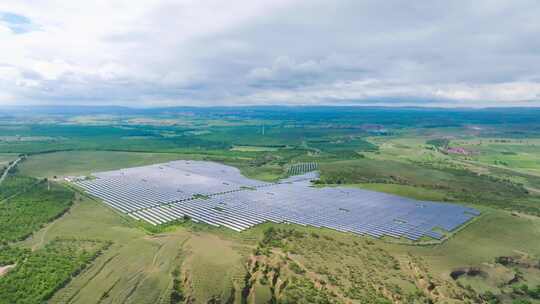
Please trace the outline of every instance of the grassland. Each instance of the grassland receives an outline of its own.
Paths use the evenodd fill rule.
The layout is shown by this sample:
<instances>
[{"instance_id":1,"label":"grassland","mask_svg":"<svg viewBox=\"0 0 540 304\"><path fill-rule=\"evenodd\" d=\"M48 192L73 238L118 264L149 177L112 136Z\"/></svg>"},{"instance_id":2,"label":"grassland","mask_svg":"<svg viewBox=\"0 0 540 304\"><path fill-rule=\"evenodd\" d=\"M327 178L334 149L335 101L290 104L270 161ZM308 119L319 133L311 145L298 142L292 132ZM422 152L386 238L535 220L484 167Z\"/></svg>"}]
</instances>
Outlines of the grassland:
<instances>
[{"instance_id":1,"label":"grassland","mask_svg":"<svg viewBox=\"0 0 540 304\"><path fill-rule=\"evenodd\" d=\"M67 215L54 222L24 242L23 246L38 249L60 236L72 238L87 238L112 241L111 247L94 262L92 266L73 279L71 283L55 295L50 302L55 303L168 303L172 288L173 271L182 270L183 278L186 278L186 285L182 287L186 295L196 300L196 303L204 303L214 297L224 299L231 297L233 282L232 278L241 278L243 274L242 252L246 251L243 244L224 240L209 232L204 227L190 228L174 227L168 231L156 234L149 234L136 223L119 215L101 203L80 196L76 203Z\"/></svg>"},{"instance_id":2,"label":"grassland","mask_svg":"<svg viewBox=\"0 0 540 304\"><path fill-rule=\"evenodd\" d=\"M413 186L396 184L374 183L365 183L361 184L353 184L347 186L357 187L361 188L380 192L384 192L401 196L413 198L418 200L429 201L444 201L446 198L446 194L444 191L429 189L418 187Z\"/></svg>"},{"instance_id":3,"label":"grassland","mask_svg":"<svg viewBox=\"0 0 540 304\"><path fill-rule=\"evenodd\" d=\"M415 192L445 193L443 201L472 203L473 204L494 206L505 209L534 213L540 213L538 201L539 197L531 194L521 185L504 179L489 175L480 175L464 169L448 167L442 168L424 164L422 165L390 160L365 159L330 162L321 164L321 180L317 183L330 185L339 184L357 184L368 183L401 185L418 188Z\"/></svg>"},{"instance_id":4,"label":"grassland","mask_svg":"<svg viewBox=\"0 0 540 304\"><path fill-rule=\"evenodd\" d=\"M66 176L70 176L87 175L93 172L118 169L122 168L147 165L174 160L181 158L179 155L170 153L147 153L127 152L105 151L67 151L60 152L40 154L32 156L24 163L20 165L19 170L22 175L41 177Z\"/></svg>"},{"instance_id":5,"label":"grassland","mask_svg":"<svg viewBox=\"0 0 540 304\"><path fill-rule=\"evenodd\" d=\"M252 158L248 157L240 157L224 155L204 155L191 153L187 154L177 153L157 153L135 152L101 151L63 151L33 155L18 167L22 176L33 176L41 178L50 178L66 176L73 176L88 175L93 172L112 170L129 167L140 166L166 162L179 159L202 160L216 161L221 162L238 167L244 175L255 179L272 181L284 176L285 172L282 166L274 164L266 164L258 165L251 162ZM57 165L62 162L61 166Z\"/></svg>"},{"instance_id":6,"label":"grassland","mask_svg":"<svg viewBox=\"0 0 540 304\"><path fill-rule=\"evenodd\" d=\"M445 243L439 245L423 246L400 245L346 235L332 231L299 227L294 227L294 232L280 233L269 242L274 250L261 253L264 263L270 263L270 279L273 274L271 270L281 264L279 274L285 277L282 265L294 261L302 270L296 272L304 272L316 283L322 285L325 292L338 302L346 298L363 303L375 303L377 299L400 300L406 303L421 302L430 299L436 303L473 303L481 301L483 290L470 287L452 279L450 275L455 269L470 268L501 268L513 274L504 284L495 284L497 276L486 271L487 277L477 277L506 302L511 302L513 287L529 283L532 289L538 282L538 271L532 266L511 266L506 267L496 263L497 258L503 256L526 256L533 259L530 265L537 265L540 252L540 245L536 242L527 242L526 239L540 237L540 221L537 217L511 215L506 212L490 209L483 209L484 215ZM263 275L265 267L260 260L256 259L259 263L258 269L253 275L257 277ZM512 283L513 275L521 272L530 273L529 277L523 277ZM354 287L363 286L365 287L352 290L347 289L352 282ZM370 290L370 286L377 286L378 290ZM286 232L291 227L281 226ZM280 251L284 256L276 258ZM285 290L282 297L287 297Z\"/></svg>"},{"instance_id":7,"label":"grassland","mask_svg":"<svg viewBox=\"0 0 540 304\"><path fill-rule=\"evenodd\" d=\"M379 150L375 152L364 152L366 159L370 160L365 173L356 174L356 180L368 180L372 183L382 182L393 184L402 184L415 187L418 191L433 190L447 194L443 200L481 204L486 204L510 210L539 214L540 190L540 179L530 170L525 170L509 165L503 166L485 161L477 160L481 157L486 158L495 157L487 150L479 154L465 155L444 153L443 149L427 144L430 138L441 138L446 133L440 130L433 131L427 137L416 134L405 134L398 136L372 138L368 139L379 146ZM495 141L476 137L470 134L461 134L466 139L456 138L448 141L450 146L473 149L461 143L474 141L470 138L476 138L476 149L484 142L490 143ZM514 142L507 139L500 139L496 142ZM528 139L528 145L534 143L536 139ZM534 163L534 156L529 159ZM392 171L388 173L384 173L387 169ZM357 159L356 164L363 161ZM519 142L520 138L513 141Z\"/></svg>"},{"instance_id":8,"label":"grassland","mask_svg":"<svg viewBox=\"0 0 540 304\"><path fill-rule=\"evenodd\" d=\"M0 167L2 167L7 166L9 162L13 161L17 158L17 154L7 153L4 153L0 154Z\"/></svg>"},{"instance_id":9,"label":"grassland","mask_svg":"<svg viewBox=\"0 0 540 304\"><path fill-rule=\"evenodd\" d=\"M272 151L276 151L280 148L276 147L262 146L234 146L230 149L233 151L248 152L259 152Z\"/></svg>"},{"instance_id":10,"label":"grassland","mask_svg":"<svg viewBox=\"0 0 540 304\"><path fill-rule=\"evenodd\" d=\"M211 299L218 303L227 303L241 296L240 292L243 286L240 283L245 273L244 262L242 253L246 251L241 244L207 233L196 233L186 244L185 249L188 254L182 265L183 278L188 281L184 290L189 297L201 302L207 301Z\"/></svg>"},{"instance_id":11,"label":"grassland","mask_svg":"<svg viewBox=\"0 0 540 304\"><path fill-rule=\"evenodd\" d=\"M473 152L470 158L473 161L482 163L488 165L498 166L508 168L535 175L540 176L540 141L533 139L519 139L497 138L485 138L481 139L475 139L464 141L460 141L452 142L452 145L466 148Z\"/></svg>"},{"instance_id":12,"label":"grassland","mask_svg":"<svg viewBox=\"0 0 540 304\"><path fill-rule=\"evenodd\" d=\"M99 203L80 197L67 215L49 225L24 243L25 247L37 249L41 248L51 241L60 236L71 238L88 238L111 241L112 245L104 254L97 259L92 266L75 278L67 287L63 289L52 298L51 303L67 303L71 302L86 303L96 303L101 301L105 303L147 303L158 300L165 296L171 282L170 275L175 265L171 265L179 252L186 235L181 232L162 238L152 238L139 229L130 226L128 221L103 205Z\"/></svg>"}]
</instances>

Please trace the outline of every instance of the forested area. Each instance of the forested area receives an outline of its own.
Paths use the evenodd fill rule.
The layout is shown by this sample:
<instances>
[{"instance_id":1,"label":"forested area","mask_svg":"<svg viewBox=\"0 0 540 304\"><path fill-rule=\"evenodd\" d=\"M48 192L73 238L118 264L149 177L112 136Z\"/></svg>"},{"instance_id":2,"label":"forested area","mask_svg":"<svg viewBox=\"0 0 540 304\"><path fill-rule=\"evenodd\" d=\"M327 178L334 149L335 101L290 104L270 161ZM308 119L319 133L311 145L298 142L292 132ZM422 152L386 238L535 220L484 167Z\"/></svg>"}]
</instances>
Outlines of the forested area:
<instances>
[{"instance_id":1,"label":"forested area","mask_svg":"<svg viewBox=\"0 0 540 304\"><path fill-rule=\"evenodd\" d=\"M26 176L18 175L9 175L3 182L0 187L0 200L3 200L12 196L19 193L23 192L31 187L39 181L34 178Z\"/></svg>"},{"instance_id":2,"label":"forested area","mask_svg":"<svg viewBox=\"0 0 540 304\"><path fill-rule=\"evenodd\" d=\"M0 254L0 265L6 262L16 264L0 281L0 304L27 303L42 303L48 299L59 289L67 284L71 279L79 273L104 250L109 246L109 242L91 240L57 239L50 242L43 248L32 252L24 249L2 248L1 251L9 254Z\"/></svg>"},{"instance_id":3,"label":"forested area","mask_svg":"<svg viewBox=\"0 0 540 304\"><path fill-rule=\"evenodd\" d=\"M495 176L486 174L478 174L467 170L454 168L438 168L428 165L410 164L402 162L387 160L365 159L359 159L354 161L338 161L321 164L321 179L316 183L321 184L349 184L368 183L404 185L441 192L445 194L444 201L457 202L463 202L487 205L510 210L517 210L533 214L540 214L540 209L537 196L530 196L528 191L522 184Z\"/></svg>"},{"instance_id":4,"label":"forested area","mask_svg":"<svg viewBox=\"0 0 540 304\"><path fill-rule=\"evenodd\" d=\"M73 192L62 186L42 180L41 181L31 178L14 175L7 178L2 186L0 194L2 198L7 198L0 202L0 244L21 240L27 237L46 223L62 215L71 206L73 199Z\"/></svg>"}]
</instances>

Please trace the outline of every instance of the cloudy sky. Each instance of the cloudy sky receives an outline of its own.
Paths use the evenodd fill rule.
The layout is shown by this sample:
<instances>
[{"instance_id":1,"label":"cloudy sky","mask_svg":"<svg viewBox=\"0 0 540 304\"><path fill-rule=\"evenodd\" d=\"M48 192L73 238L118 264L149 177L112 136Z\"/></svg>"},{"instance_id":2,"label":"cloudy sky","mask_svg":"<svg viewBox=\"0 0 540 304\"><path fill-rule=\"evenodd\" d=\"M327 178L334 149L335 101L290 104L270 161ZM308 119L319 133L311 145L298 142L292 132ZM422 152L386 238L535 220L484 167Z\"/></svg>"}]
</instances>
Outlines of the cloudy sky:
<instances>
[{"instance_id":1,"label":"cloudy sky","mask_svg":"<svg viewBox=\"0 0 540 304\"><path fill-rule=\"evenodd\" d=\"M97 0L93 1L1 0L0 5L0 105L46 104L156 106L183 105L247 105L290 104L298 105L335 104L455 106L540 106L540 0L455 0L451 1L369 0L307 0L303 1L267 0L226 1L216 0L137 1Z\"/></svg>"}]
</instances>

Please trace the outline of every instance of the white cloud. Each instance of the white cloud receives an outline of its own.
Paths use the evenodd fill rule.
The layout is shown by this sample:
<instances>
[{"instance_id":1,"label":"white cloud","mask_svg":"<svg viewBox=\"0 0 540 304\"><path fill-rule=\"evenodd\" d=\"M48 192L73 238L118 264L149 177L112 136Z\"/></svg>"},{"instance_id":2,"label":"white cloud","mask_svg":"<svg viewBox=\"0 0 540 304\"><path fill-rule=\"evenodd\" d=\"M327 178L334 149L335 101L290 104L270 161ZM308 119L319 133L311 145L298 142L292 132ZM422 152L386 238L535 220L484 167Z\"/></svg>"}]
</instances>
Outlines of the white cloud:
<instances>
[{"instance_id":1,"label":"white cloud","mask_svg":"<svg viewBox=\"0 0 540 304\"><path fill-rule=\"evenodd\" d=\"M321 104L372 103L438 105L540 105L540 39L540 4L535 0L522 0L429 2L357 0L323 1L220 1L216 0L152 1L58 1L3 0L0 5L0 26L0 104L45 103L151 105L278 104Z\"/></svg>"}]
</instances>

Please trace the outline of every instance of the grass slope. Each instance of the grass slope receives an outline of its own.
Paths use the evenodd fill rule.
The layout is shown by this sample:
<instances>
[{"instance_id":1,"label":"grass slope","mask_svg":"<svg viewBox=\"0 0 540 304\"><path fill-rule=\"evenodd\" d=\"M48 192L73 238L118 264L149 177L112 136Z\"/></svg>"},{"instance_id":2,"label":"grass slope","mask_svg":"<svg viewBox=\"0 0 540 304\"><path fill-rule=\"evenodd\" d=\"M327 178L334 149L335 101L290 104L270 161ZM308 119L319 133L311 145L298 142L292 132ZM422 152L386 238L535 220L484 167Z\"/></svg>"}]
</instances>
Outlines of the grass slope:
<instances>
[{"instance_id":1,"label":"grass slope","mask_svg":"<svg viewBox=\"0 0 540 304\"><path fill-rule=\"evenodd\" d=\"M72 175L86 175L92 172L117 169L129 167L140 166L180 159L177 154L161 153L114 152L112 151L70 151L68 152L58 152L34 155L29 157L27 161L20 165L19 169L21 174L40 177L46 177Z\"/></svg>"},{"instance_id":2,"label":"grass slope","mask_svg":"<svg viewBox=\"0 0 540 304\"><path fill-rule=\"evenodd\" d=\"M102 204L84 197L80 197L67 215L54 222L24 242L23 247L40 248L57 237L88 238L111 241L111 247L94 262L92 266L73 279L71 283L61 290L51 299L51 303L168 303L172 289L173 271L182 269L188 272L189 281L195 284L185 287L186 292L200 304L214 297L223 298L231 298L232 286L232 276L242 277L242 273L234 274L243 269L237 245L226 241L222 241L214 235L201 231L195 233L189 228L177 227L155 235L146 234L137 224L113 211Z\"/></svg>"}]
</instances>

